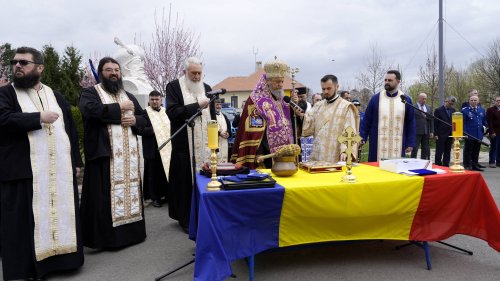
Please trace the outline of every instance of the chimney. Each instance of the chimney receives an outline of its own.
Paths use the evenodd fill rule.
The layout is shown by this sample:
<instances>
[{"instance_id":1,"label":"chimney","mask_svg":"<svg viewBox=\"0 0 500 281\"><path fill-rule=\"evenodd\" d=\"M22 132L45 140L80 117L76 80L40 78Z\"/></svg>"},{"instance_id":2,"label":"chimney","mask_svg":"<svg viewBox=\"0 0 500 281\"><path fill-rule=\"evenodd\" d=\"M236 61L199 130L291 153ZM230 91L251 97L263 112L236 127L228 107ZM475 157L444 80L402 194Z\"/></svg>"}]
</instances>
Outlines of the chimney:
<instances>
[{"instance_id":1,"label":"chimney","mask_svg":"<svg viewBox=\"0 0 500 281\"><path fill-rule=\"evenodd\" d=\"M255 66L255 70L256 72L262 69L263 68L262 65L262 61L256 61Z\"/></svg>"}]
</instances>

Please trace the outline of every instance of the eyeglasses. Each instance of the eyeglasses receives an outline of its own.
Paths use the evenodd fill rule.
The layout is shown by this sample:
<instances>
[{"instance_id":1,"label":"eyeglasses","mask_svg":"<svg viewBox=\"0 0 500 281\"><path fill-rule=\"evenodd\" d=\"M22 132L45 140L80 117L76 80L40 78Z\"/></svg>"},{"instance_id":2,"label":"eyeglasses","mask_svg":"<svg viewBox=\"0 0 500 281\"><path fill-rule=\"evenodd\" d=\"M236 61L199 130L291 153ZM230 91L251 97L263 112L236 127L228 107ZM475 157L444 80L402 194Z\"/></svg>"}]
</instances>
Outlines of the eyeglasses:
<instances>
[{"instance_id":1,"label":"eyeglasses","mask_svg":"<svg viewBox=\"0 0 500 281\"><path fill-rule=\"evenodd\" d=\"M37 63L32 61L24 60L10 60L11 67L12 66L14 66L18 64L18 62L21 66L25 66L31 63L35 64L39 64Z\"/></svg>"},{"instance_id":2,"label":"eyeglasses","mask_svg":"<svg viewBox=\"0 0 500 281\"><path fill-rule=\"evenodd\" d=\"M120 68L107 68L102 71L107 72L114 72L118 73L120 72Z\"/></svg>"}]
</instances>

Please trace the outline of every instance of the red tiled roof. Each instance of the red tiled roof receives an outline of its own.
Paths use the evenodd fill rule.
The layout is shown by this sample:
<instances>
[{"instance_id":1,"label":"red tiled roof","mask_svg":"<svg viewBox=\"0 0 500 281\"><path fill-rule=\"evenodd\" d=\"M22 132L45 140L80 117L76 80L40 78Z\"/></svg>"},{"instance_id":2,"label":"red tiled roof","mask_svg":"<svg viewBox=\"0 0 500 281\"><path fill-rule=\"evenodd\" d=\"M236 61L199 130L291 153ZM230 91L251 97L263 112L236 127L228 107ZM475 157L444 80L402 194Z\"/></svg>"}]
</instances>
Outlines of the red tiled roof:
<instances>
[{"instance_id":1,"label":"red tiled roof","mask_svg":"<svg viewBox=\"0 0 500 281\"><path fill-rule=\"evenodd\" d=\"M253 91L257 83L261 76L264 72L264 69L261 69L248 76L238 76L230 77L226 78L222 81L213 86L213 89L219 89L223 88L230 92L249 92ZM292 80L290 76L286 76L284 82L284 90L292 90ZM296 81L295 88L306 87L302 83Z\"/></svg>"}]
</instances>

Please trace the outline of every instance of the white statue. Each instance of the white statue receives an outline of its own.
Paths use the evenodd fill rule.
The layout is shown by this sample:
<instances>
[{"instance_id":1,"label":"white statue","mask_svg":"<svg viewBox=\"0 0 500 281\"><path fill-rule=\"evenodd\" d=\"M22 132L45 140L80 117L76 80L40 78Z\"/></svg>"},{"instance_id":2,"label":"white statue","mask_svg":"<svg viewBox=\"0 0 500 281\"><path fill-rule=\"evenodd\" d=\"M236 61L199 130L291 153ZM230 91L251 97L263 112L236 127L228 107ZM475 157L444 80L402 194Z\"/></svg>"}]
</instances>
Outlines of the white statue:
<instances>
[{"instance_id":1,"label":"white statue","mask_svg":"<svg viewBox=\"0 0 500 281\"><path fill-rule=\"evenodd\" d=\"M133 94L139 102L142 108L146 108L148 104L149 94L153 89L148 80L144 71L145 51L139 46L130 44L128 45L123 44L119 38L115 37L114 41L120 48L116 53L114 57L120 63L124 88L127 91Z\"/></svg>"}]
</instances>

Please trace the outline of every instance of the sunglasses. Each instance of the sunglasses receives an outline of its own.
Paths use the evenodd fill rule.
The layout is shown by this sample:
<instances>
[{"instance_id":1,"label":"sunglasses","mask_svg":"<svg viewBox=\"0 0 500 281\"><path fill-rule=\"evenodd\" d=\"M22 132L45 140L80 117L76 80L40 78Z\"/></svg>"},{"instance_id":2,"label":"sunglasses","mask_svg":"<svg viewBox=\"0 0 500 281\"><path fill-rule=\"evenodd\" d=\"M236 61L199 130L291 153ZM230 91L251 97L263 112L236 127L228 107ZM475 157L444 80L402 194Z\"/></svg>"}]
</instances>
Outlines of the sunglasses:
<instances>
[{"instance_id":1,"label":"sunglasses","mask_svg":"<svg viewBox=\"0 0 500 281\"><path fill-rule=\"evenodd\" d=\"M37 64L36 62L25 60L10 60L11 67L12 66L18 65L17 64L18 62L21 66L25 66L31 63L36 64Z\"/></svg>"}]
</instances>

